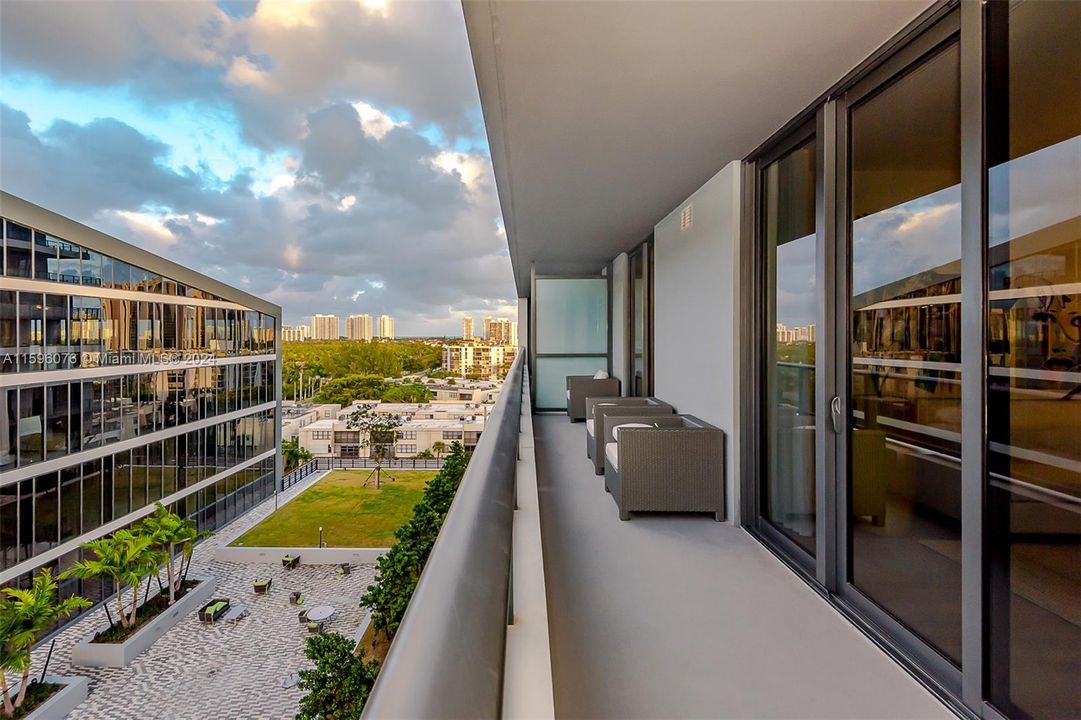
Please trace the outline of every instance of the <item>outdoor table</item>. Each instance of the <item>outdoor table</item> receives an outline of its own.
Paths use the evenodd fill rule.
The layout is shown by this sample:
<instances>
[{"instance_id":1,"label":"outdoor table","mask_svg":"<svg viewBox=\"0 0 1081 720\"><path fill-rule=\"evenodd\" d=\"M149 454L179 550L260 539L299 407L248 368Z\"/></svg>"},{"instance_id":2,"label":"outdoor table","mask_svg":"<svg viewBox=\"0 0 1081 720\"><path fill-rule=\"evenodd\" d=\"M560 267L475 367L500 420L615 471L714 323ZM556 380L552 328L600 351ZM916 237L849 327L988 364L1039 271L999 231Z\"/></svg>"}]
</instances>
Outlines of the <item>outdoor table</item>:
<instances>
[{"instance_id":1,"label":"outdoor table","mask_svg":"<svg viewBox=\"0 0 1081 720\"><path fill-rule=\"evenodd\" d=\"M324 622L329 620L334 616L335 612L334 607L327 605L321 605L310 609L307 616L308 621L313 622Z\"/></svg>"}]
</instances>

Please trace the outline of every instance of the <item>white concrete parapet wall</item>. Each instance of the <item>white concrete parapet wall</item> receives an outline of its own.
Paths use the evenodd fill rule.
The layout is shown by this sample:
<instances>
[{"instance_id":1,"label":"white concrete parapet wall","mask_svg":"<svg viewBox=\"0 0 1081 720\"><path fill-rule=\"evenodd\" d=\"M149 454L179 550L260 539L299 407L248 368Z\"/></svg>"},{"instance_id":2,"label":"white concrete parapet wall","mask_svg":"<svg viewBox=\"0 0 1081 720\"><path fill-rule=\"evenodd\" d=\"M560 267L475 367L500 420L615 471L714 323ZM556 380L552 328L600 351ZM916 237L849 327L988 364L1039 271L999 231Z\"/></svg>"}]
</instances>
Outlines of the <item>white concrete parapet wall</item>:
<instances>
[{"instance_id":1,"label":"white concrete parapet wall","mask_svg":"<svg viewBox=\"0 0 1081 720\"><path fill-rule=\"evenodd\" d=\"M543 720L555 717L551 657L538 492L529 383L527 376L523 388L516 489L517 494L512 531L512 584L513 624L507 627L502 718L508 720Z\"/></svg>"}]
</instances>

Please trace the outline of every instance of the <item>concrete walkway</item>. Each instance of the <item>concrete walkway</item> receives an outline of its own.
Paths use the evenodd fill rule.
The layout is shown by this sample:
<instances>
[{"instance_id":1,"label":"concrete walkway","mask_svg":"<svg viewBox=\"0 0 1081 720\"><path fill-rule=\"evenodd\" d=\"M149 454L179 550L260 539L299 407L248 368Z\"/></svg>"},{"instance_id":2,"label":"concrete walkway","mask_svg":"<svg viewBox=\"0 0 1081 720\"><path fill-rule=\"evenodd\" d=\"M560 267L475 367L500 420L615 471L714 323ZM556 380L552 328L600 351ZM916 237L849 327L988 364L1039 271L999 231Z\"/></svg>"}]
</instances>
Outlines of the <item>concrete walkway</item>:
<instances>
[{"instance_id":1,"label":"concrete walkway","mask_svg":"<svg viewBox=\"0 0 1081 720\"><path fill-rule=\"evenodd\" d=\"M585 456L584 424L572 424L563 416L534 416L557 718L872 718L897 719L954 718L951 712L742 529L694 515L642 515L621 523L615 504Z\"/></svg>"}]
</instances>

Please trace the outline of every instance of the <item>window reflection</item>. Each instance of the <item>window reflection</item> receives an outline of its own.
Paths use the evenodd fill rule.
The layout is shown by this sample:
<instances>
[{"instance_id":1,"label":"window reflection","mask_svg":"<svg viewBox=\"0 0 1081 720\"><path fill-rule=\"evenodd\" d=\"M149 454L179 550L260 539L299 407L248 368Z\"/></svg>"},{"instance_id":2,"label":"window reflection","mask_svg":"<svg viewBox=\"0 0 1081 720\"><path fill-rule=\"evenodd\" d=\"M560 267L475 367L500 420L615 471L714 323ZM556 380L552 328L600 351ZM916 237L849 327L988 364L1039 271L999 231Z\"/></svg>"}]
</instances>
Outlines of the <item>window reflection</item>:
<instances>
[{"instance_id":1,"label":"window reflection","mask_svg":"<svg viewBox=\"0 0 1081 720\"><path fill-rule=\"evenodd\" d=\"M815 143L812 139L764 168L762 181L761 217L766 256L766 287L771 288L767 299L768 317L764 327L776 331L765 338L768 441L765 460L766 476L761 499L762 516L811 555L815 554L815 356L816 286L815 186L816 168Z\"/></svg>"},{"instance_id":2,"label":"window reflection","mask_svg":"<svg viewBox=\"0 0 1081 720\"><path fill-rule=\"evenodd\" d=\"M856 587L959 665L961 641L960 468L960 160L959 51L953 44L854 108L851 113L851 336L849 465L850 573Z\"/></svg>"},{"instance_id":3,"label":"window reflection","mask_svg":"<svg viewBox=\"0 0 1081 720\"><path fill-rule=\"evenodd\" d=\"M1005 114L992 117L990 129L988 288L988 529L990 553L990 690L992 702L1009 715L1019 717L1081 717L1081 602L1081 394L1081 52L1081 4L1070 2L1010 3L992 9L992 68L992 101L1009 108Z\"/></svg>"}]
</instances>

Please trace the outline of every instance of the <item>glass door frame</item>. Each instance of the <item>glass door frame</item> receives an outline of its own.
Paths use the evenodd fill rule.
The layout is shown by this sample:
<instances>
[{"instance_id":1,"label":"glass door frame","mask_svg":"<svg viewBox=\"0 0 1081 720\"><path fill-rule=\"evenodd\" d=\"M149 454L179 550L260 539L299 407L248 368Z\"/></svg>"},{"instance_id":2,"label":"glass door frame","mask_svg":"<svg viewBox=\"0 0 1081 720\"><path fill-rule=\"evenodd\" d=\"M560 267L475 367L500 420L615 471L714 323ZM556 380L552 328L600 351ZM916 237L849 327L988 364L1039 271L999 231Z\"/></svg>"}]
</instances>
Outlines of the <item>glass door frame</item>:
<instances>
[{"instance_id":1,"label":"glass door frame","mask_svg":"<svg viewBox=\"0 0 1081 720\"><path fill-rule=\"evenodd\" d=\"M760 328L753 338L741 340L745 356L750 354L750 362L742 362L743 372L749 369L755 379L742 385L754 389L753 426L759 439L747 461L753 465L753 473L747 473L745 464L743 477L756 480L741 493L744 524L805 579L817 580L817 558L826 558L822 546L823 533L819 518L823 504L823 478L818 459L821 441L816 439L815 491L816 495L816 555L812 555L775 527L764 515L761 502L769 444L764 440L768 431L766 404L772 396L772 386L768 382L767 364L770 360L765 344L773 341L768 320L768 306L777 278L769 273L764 223L759 201L763 196L763 175L769 166L810 141L816 141L816 162L820 163L822 151L820 139L818 111L791 130L745 166L743 180L748 192L744 194L745 233L749 232L752 239L751 248L750 277L743 280L754 300L750 307L750 327ZM820 278L819 268L823 237L820 224L823 213L823 189L820 170L816 175L816 272ZM825 437L825 416L821 412L819 341L816 345L816 438ZM818 288L816 320L820 327L824 301Z\"/></svg>"},{"instance_id":2,"label":"glass door frame","mask_svg":"<svg viewBox=\"0 0 1081 720\"><path fill-rule=\"evenodd\" d=\"M850 289L851 285L851 244L849 159L850 153L849 110L888 87L925 61L960 40L960 16L954 12L939 20L906 43L881 64L832 100L835 185L835 206L833 254L832 312L827 321L832 341L823 364L823 373L833 374L833 393L827 397L837 399L842 410L839 417L831 413L830 431L824 436L827 446L833 441L833 467L827 482L833 485L835 542L834 565L828 587L838 604L854 622L889 643L894 651L922 670L921 679L940 695L956 697L962 695L962 673L951 662L849 581L852 564L852 533L849 490L850 454L848 425L851 403L850 371L852 362ZM972 561L962 553L962 571ZM961 608L963 616L967 612L962 591ZM962 379L969 374L963 365ZM963 652L963 667L969 659ZM962 515L962 529L968 518ZM962 358L976 353L963 352Z\"/></svg>"},{"instance_id":3,"label":"glass door frame","mask_svg":"<svg viewBox=\"0 0 1081 720\"><path fill-rule=\"evenodd\" d=\"M987 232L986 91L988 80L986 34L988 9L978 0L942 0L933 5L748 156L742 172L742 247L750 261L741 265L740 383L740 498L741 525L949 707L963 717L1002 720L1003 716L986 701L986 542L984 537L986 365L987 309ZM954 41L960 43L962 334L962 394L961 551L962 669L958 668L848 582L848 447L844 425L835 430L830 405L835 396L848 407L850 353L848 173L848 108L902 76L907 70ZM818 323L816 345L816 558L812 558L760 516L760 482L764 482L763 343L766 292L759 210L761 169L807 139L812 127L817 149L816 206Z\"/></svg>"},{"instance_id":4,"label":"glass door frame","mask_svg":"<svg viewBox=\"0 0 1081 720\"><path fill-rule=\"evenodd\" d=\"M652 235L628 253L628 276L626 302L629 323L626 335L625 349L627 360L627 380L623 395L632 396L638 395L635 385L636 326L634 288L635 281L634 266L636 262L641 263L642 271L642 312L643 334L642 366L643 380L641 396L648 397L653 394L654 310L653 273L654 239Z\"/></svg>"}]
</instances>

